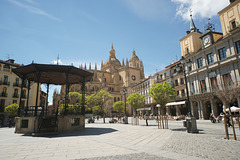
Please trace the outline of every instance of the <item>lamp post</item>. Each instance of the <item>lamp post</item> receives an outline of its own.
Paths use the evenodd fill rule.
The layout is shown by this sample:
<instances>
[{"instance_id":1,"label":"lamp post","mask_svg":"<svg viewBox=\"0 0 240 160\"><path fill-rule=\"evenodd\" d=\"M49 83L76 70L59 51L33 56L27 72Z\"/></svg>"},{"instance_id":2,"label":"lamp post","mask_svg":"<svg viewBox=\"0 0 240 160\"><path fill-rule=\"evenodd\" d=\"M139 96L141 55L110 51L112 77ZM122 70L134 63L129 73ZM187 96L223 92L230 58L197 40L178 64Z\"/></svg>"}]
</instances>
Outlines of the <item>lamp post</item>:
<instances>
[{"instance_id":1,"label":"lamp post","mask_svg":"<svg viewBox=\"0 0 240 160\"><path fill-rule=\"evenodd\" d=\"M124 100L125 106L125 110L124 123L127 124L128 124L128 118L126 112L126 98L127 90L125 86L123 89Z\"/></svg>"},{"instance_id":2,"label":"lamp post","mask_svg":"<svg viewBox=\"0 0 240 160\"><path fill-rule=\"evenodd\" d=\"M190 133L199 133L199 130L198 132L197 127L196 118L192 116L191 111L191 109L189 97L189 93L188 89L187 80L185 68L185 59L182 55L182 59L181 57L180 61L183 66L183 69L185 82L187 94L187 109L189 114L187 115L192 118L188 119L187 120L186 122L187 126L187 132Z\"/></svg>"},{"instance_id":3,"label":"lamp post","mask_svg":"<svg viewBox=\"0 0 240 160\"><path fill-rule=\"evenodd\" d=\"M183 70L185 82L187 95L187 106L188 114L189 112L191 116L192 114L191 113L191 109L189 97L189 93L188 89L187 80L185 68L185 59L182 55L182 59L181 57L180 61L183 66Z\"/></svg>"}]
</instances>

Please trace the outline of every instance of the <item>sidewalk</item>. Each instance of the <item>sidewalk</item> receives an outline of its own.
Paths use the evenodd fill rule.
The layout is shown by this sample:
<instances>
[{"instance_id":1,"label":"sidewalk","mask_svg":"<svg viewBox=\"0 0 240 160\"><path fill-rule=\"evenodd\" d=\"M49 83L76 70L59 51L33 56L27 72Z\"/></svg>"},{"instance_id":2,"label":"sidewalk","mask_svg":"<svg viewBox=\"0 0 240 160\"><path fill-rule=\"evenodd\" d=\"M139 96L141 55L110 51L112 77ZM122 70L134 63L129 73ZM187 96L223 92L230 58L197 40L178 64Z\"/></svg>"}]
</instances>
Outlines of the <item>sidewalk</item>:
<instances>
[{"instance_id":1,"label":"sidewalk","mask_svg":"<svg viewBox=\"0 0 240 160\"><path fill-rule=\"evenodd\" d=\"M187 133L181 121L169 121L169 129L157 129L157 125L156 121L149 121L149 126L145 126L145 120L140 121L139 126L133 126L130 124L103 124L101 120L95 122L97 123L86 124L86 129L80 132L61 135L54 137L37 137L25 136L21 134L14 134L14 128L0 128L0 159L3 160L34 160L42 159L47 160L63 160L86 159L95 160L115 159L113 160L132 159L136 160L143 159L161 159L165 160L172 159L239 159L240 141L226 140L224 139L225 135L223 124L214 123L214 124L209 121L197 121L198 128L201 132L198 134L193 134ZM236 127L236 132L239 138L239 129Z\"/></svg>"}]
</instances>

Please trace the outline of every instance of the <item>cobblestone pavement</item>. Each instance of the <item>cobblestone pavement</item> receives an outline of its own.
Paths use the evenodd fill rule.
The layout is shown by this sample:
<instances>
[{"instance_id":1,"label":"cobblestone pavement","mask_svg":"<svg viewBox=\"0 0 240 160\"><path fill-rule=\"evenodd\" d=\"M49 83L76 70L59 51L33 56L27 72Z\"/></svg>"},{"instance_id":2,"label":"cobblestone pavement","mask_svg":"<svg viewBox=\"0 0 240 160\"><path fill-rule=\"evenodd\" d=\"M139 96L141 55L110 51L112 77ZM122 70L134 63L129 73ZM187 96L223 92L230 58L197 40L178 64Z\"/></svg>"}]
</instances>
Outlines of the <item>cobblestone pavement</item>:
<instances>
[{"instance_id":1,"label":"cobblestone pavement","mask_svg":"<svg viewBox=\"0 0 240 160\"><path fill-rule=\"evenodd\" d=\"M240 141L228 140L224 139L225 135L223 124L217 123L214 124L209 121L197 121L198 128L201 132L198 134L187 133L181 121L169 121L169 129L157 129L157 124L154 120L149 121L149 126L145 126L145 121L141 120L138 126L119 124L103 124L101 119L93 124L86 124L86 129L81 131L57 136L55 137L34 137L21 134L14 134L14 128L0 128L0 160L49 160L47 159L55 160L101 160L105 159L124 160L151 159L149 160L164 159L162 160L176 159L239 159ZM239 132L239 128L236 128L237 137L240 137ZM131 124L131 119L128 120ZM231 134L231 127L229 131Z\"/></svg>"},{"instance_id":2,"label":"cobblestone pavement","mask_svg":"<svg viewBox=\"0 0 240 160\"><path fill-rule=\"evenodd\" d=\"M134 154L122 155L113 156L103 157L99 157L84 159L77 159L80 160L170 160L172 159L161 157L159 157L157 156L144 153L138 153Z\"/></svg>"}]
</instances>

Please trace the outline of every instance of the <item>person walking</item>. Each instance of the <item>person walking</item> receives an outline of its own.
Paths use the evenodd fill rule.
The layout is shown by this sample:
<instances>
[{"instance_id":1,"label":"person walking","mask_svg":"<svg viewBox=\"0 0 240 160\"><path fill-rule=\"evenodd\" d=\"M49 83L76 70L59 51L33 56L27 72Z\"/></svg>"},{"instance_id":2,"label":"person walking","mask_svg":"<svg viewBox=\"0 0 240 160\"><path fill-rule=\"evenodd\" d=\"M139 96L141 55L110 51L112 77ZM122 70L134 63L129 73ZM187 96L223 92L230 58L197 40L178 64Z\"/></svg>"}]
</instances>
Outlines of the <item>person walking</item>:
<instances>
[{"instance_id":1,"label":"person walking","mask_svg":"<svg viewBox=\"0 0 240 160\"><path fill-rule=\"evenodd\" d=\"M145 116L146 122L146 126L148 126L148 116L146 112Z\"/></svg>"}]
</instances>

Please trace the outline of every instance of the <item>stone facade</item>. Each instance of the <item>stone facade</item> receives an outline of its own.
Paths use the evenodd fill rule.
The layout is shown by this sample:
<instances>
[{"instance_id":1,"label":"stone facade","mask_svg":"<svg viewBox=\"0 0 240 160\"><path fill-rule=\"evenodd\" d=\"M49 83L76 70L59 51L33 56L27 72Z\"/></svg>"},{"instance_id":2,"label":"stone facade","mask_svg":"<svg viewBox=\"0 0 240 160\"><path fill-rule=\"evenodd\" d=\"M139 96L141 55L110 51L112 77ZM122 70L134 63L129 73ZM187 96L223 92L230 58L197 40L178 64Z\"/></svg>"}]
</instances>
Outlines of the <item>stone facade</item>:
<instances>
[{"instance_id":1,"label":"stone facade","mask_svg":"<svg viewBox=\"0 0 240 160\"><path fill-rule=\"evenodd\" d=\"M4 108L11 104L16 103L22 106L26 106L27 104L27 96L29 95L28 107L29 106L35 106L36 94L37 87L36 83L30 83L30 87L29 94L28 93L28 82L24 81L13 73L12 69L22 66L22 65L15 63L13 59L10 59L6 61L0 59L0 122L1 120L0 125L6 125L7 123L7 118L8 116L4 112ZM21 105L20 102L20 98L21 86L23 82L22 98ZM39 98L40 100L40 95Z\"/></svg>"},{"instance_id":2,"label":"stone facade","mask_svg":"<svg viewBox=\"0 0 240 160\"><path fill-rule=\"evenodd\" d=\"M222 27L223 33L215 32L212 24L208 23L203 33L199 32L196 28L194 24L190 26L196 30L190 30L185 37L180 40L182 56L184 57L185 61L185 68L187 76L187 83L190 95L191 109L193 116L194 116L200 119L209 119L210 114L213 113L217 117L223 110L223 104L227 107L226 105L232 105L239 106L240 102L238 97L235 103L231 104L225 104L225 102L215 96L216 91L217 91L228 84L230 84L236 88L239 88L240 76L240 30L239 31L240 23L239 16L240 4L240 0L236 0L228 6L219 12L220 19ZM193 22L192 17L191 18L191 22Z\"/></svg>"},{"instance_id":3,"label":"stone facade","mask_svg":"<svg viewBox=\"0 0 240 160\"><path fill-rule=\"evenodd\" d=\"M113 49L113 44L109 52L110 54L108 59L104 63L102 61L100 70L97 69L97 64L93 69L90 63L88 70L85 63L84 68L81 64L80 68L88 71L94 74L92 79L90 82L86 83L85 92L88 95L92 94L101 90L105 90L109 92L113 97L112 99L108 101L105 107L109 112L107 114L109 115L112 108L113 103L119 101L124 101L123 88L126 87L127 91L127 98L132 92L131 87L138 83L145 78L144 75L144 68L143 63L138 57L135 50L133 50L132 55L130 59L126 59L126 61L122 60L122 65L116 57L114 47ZM65 92L65 86L62 85L60 95L55 91L55 97L58 97L58 103L53 96L53 102L56 102L56 106L63 99ZM81 92L81 85L76 84L70 86L69 91L72 92ZM131 107L128 107L128 114L132 114Z\"/></svg>"}]
</instances>

